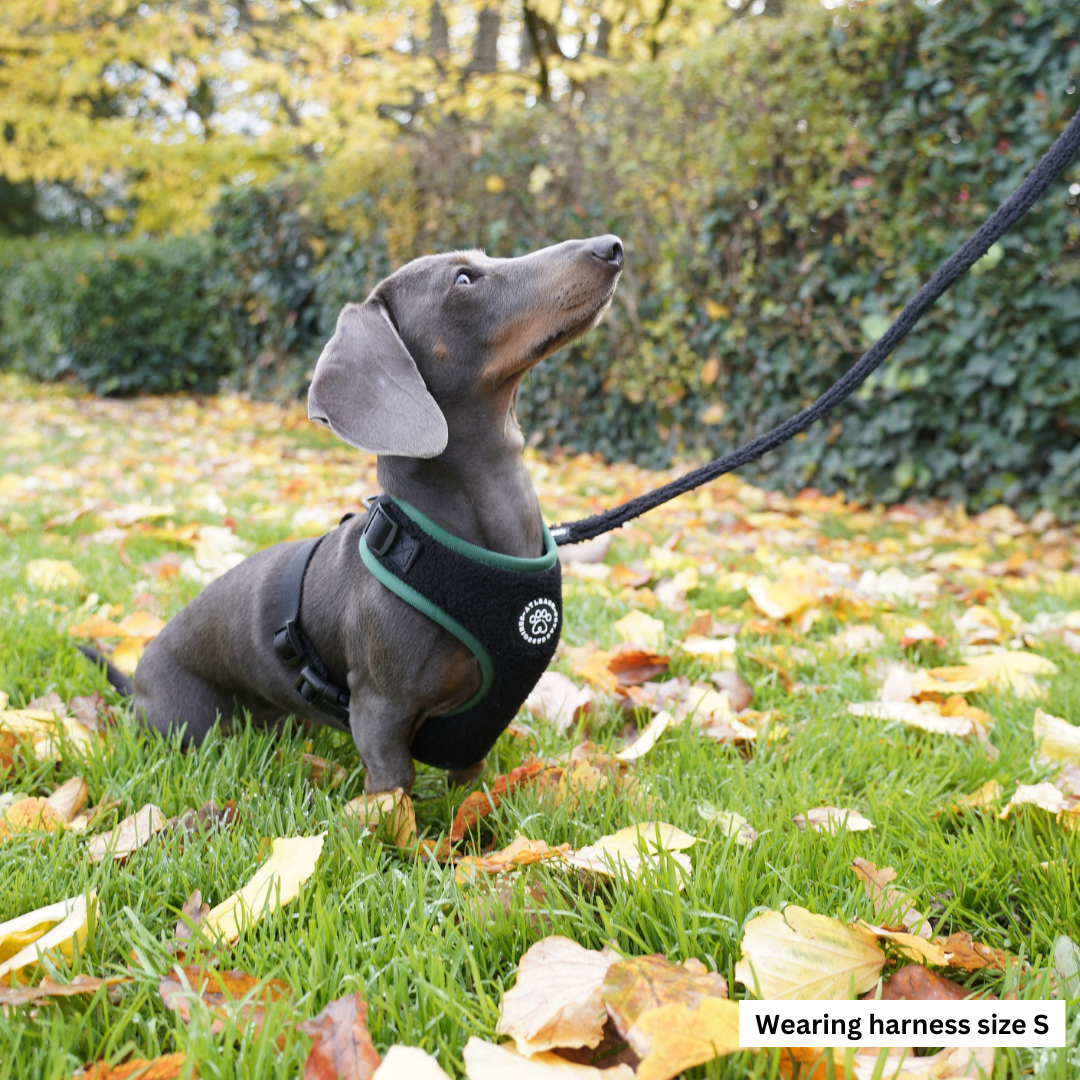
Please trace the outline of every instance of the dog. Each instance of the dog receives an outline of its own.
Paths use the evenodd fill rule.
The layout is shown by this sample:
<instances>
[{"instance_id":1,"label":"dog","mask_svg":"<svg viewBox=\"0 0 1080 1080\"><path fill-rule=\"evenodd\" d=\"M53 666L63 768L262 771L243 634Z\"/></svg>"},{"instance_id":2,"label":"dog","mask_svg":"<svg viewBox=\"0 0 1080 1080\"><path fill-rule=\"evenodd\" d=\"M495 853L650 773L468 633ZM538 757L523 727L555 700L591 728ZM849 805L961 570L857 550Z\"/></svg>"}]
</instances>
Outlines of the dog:
<instances>
[{"instance_id":1,"label":"dog","mask_svg":"<svg viewBox=\"0 0 1080 1080\"><path fill-rule=\"evenodd\" d=\"M597 325L612 300L624 261L623 243L615 235L563 242L515 259L490 258L478 250L419 257L380 282L362 304L347 304L317 363L308 395L308 416L354 447L378 454L377 477L386 495L406 502L453 536L501 555L533 560L544 553L546 534L537 496L521 458L524 441L515 413L521 379L534 365ZM463 642L393 593L358 558L358 542L368 522L355 516L327 535L314 552L304 578L298 621L333 682L348 689L347 725L365 769L365 791L411 790L415 772L411 744L427 719L451 714L473 698L481 684L481 663ZM273 725L292 715L321 724L328 719L296 690L296 674L273 648L282 578L301 541L292 541L260 551L212 582L149 643L131 680L91 649L84 652L103 667L112 685L132 698L136 715L166 736L182 728L184 745L200 746L215 723L241 708L259 725ZM467 783L483 770L483 760L448 772L449 783Z\"/></svg>"}]
</instances>

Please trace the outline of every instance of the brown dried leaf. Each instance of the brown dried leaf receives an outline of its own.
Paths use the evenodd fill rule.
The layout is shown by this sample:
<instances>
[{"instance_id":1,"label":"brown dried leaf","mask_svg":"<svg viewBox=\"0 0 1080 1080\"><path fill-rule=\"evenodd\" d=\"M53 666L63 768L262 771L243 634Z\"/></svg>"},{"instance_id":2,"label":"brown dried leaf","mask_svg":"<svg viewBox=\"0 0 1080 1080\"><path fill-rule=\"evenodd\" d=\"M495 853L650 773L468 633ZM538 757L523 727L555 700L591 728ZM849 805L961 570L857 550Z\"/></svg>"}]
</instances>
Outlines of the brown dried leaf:
<instances>
[{"instance_id":1,"label":"brown dried leaf","mask_svg":"<svg viewBox=\"0 0 1080 1080\"><path fill-rule=\"evenodd\" d=\"M928 939L933 935L925 915L917 910L912 899L901 891L887 887L896 877L896 871L890 867L879 868L867 860L857 857L852 861L852 867L857 875L863 882L866 894L872 901L875 915L879 921L887 920L890 926L897 924L921 937Z\"/></svg>"},{"instance_id":2,"label":"brown dried leaf","mask_svg":"<svg viewBox=\"0 0 1080 1080\"><path fill-rule=\"evenodd\" d=\"M313 1046L305 1062L304 1080L369 1080L382 1061L373 1044L366 1022L367 1007L360 992L330 1002L314 1019L298 1024L299 1028L313 1040Z\"/></svg>"},{"instance_id":3,"label":"brown dried leaf","mask_svg":"<svg viewBox=\"0 0 1080 1080\"><path fill-rule=\"evenodd\" d=\"M253 1038L265 1024L267 1008L277 1002L290 999L292 991L288 985L277 979L264 980L239 970L220 970L206 967L178 965L159 982L159 993L166 1007L175 1012L184 1023L191 1023L193 1001L200 1001L216 1018L211 1027L211 1034L220 1034L229 1019L235 1019L237 1025L248 1028Z\"/></svg>"},{"instance_id":4,"label":"brown dried leaf","mask_svg":"<svg viewBox=\"0 0 1080 1080\"><path fill-rule=\"evenodd\" d=\"M1017 959L1004 951L973 941L971 934L966 932L957 932L944 939L934 939L942 944L948 966L973 971L988 967L1005 973L1011 964L1015 966Z\"/></svg>"},{"instance_id":5,"label":"brown dried leaf","mask_svg":"<svg viewBox=\"0 0 1080 1080\"><path fill-rule=\"evenodd\" d=\"M110 856L116 861L123 861L131 854L149 842L153 835L165 828L167 823L161 810L153 804L147 804L136 813L126 818L108 833L102 834L91 839L88 849L88 853L94 862L100 862Z\"/></svg>"},{"instance_id":6,"label":"brown dried leaf","mask_svg":"<svg viewBox=\"0 0 1080 1080\"><path fill-rule=\"evenodd\" d=\"M118 713L115 707L108 704L99 691L94 691L91 695L73 697L68 704L71 715L92 732L103 733L118 721Z\"/></svg>"},{"instance_id":7,"label":"brown dried leaf","mask_svg":"<svg viewBox=\"0 0 1080 1080\"><path fill-rule=\"evenodd\" d=\"M234 800L229 800L220 807L213 801L208 801L197 811L189 808L181 814L166 821L165 828L172 835L179 834L186 838L214 830L225 830L235 824L239 817Z\"/></svg>"},{"instance_id":8,"label":"brown dried leaf","mask_svg":"<svg viewBox=\"0 0 1080 1080\"><path fill-rule=\"evenodd\" d=\"M468 1080L635 1080L634 1070L625 1064L618 1064L609 1069L602 1070L587 1065L575 1064L553 1052L540 1052L530 1057L521 1056L511 1044L496 1045L474 1036L469 1038L463 1053Z\"/></svg>"},{"instance_id":9,"label":"brown dried leaf","mask_svg":"<svg viewBox=\"0 0 1080 1080\"><path fill-rule=\"evenodd\" d=\"M624 959L612 965L604 980L602 994L610 1016L619 1032L642 1059L636 1074L639 1080L666 1080L694 1066L739 1048L737 1003L727 1001L727 984L721 975L710 973L701 962L692 958L680 966L660 955Z\"/></svg>"},{"instance_id":10,"label":"brown dried leaf","mask_svg":"<svg viewBox=\"0 0 1080 1080\"><path fill-rule=\"evenodd\" d=\"M94 994L102 987L108 987L133 982L132 978L127 976L104 978L98 978L80 974L75 976L70 983L58 983L48 976L43 977L37 986L20 986L13 988L0 984L0 1006L8 1006L28 1004L59 997Z\"/></svg>"},{"instance_id":11,"label":"brown dried leaf","mask_svg":"<svg viewBox=\"0 0 1080 1080\"><path fill-rule=\"evenodd\" d=\"M80 777L73 777L58 788L46 799L47 805L61 817L65 824L69 824L82 809L88 798L88 789L84 780Z\"/></svg>"},{"instance_id":12,"label":"brown dried leaf","mask_svg":"<svg viewBox=\"0 0 1080 1080\"><path fill-rule=\"evenodd\" d=\"M174 933L174 941L169 950L175 955L182 956L184 951L189 945L195 934L200 932L200 925L210 911L209 904L203 902L201 891L196 889L190 895L181 908L181 916L176 925Z\"/></svg>"},{"instance_id":13,"label":"brown dried leaf","mask_svg":"<svg viewBox=\"0 0 1080 1080\"><path fill-rule=\"evenodd\" d=\"M996 1000L993 994L979 994L933 972L920 964L912 964L902 968L884 981L881 987L881 1000L942 1000L951 1001L977 997ZM867 999L875 997L873 992L867 995Z\"/></svg>"},{"instance_id":14,"label":"brown dried leaf","mask_svg":"<svg viewBox=\"0 0 1080 1080\"><path fill-rule=\"evenodd\" d=\"M528 1056L557 1047L596 1047L601 1041L606 1020L605 1008L601 998L601 986L608 970L617 959L615 952L588 950L564 937L552 935L534 944L520 959L515 986L504 995L496 1032L513 1037L519 1053Z\"/></svg>"},{"instance_id":15,"label":"brown dried leaf","mask_svg":"<svg viewBox=\"0 0 1080 1080\"><path fill-rule=\"evenodd\" d=\"M615 676L617 684L624 686L639 685L667 672L670 661L669 657L647 649L630 647L613 650L607 664L608 670Z\"/></svg>"},{"instance_id":16,"label":"brown dried leaf","mask_svg":"<svg viewBox=\"0 0 1080 1080\"><path fill-rule=\"evenodd\" d=\"M587 687L579 687L564 674L549 670L544 672L524 703L524 708L538 718L546 721L559 733L565 732L578 718L582 712L590 709L595 696L593 691Z\"/></svg>"}]
</instances>

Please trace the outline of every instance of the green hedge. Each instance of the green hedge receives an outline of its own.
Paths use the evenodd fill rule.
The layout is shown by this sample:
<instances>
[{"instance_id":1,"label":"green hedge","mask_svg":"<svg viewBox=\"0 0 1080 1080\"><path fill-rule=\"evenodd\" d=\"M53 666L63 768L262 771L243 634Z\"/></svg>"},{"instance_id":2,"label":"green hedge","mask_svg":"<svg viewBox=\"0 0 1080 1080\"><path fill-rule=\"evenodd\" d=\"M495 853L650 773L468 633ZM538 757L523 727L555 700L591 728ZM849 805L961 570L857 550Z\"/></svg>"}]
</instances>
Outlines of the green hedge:
<instances>
[{"instance_id":1,"label":"green hedge","mask_svg":"<svg viewBox=\"0 0 1080 1080\"><path fill-rule=\"evenodd\" d=\"M584 104L534 108L485 121L449 123L397 146L385 170L366 168L360 183L343 166L223 197L206 241L167 242L156 281L171 267L188 283L192 319L174 304L177 328L165 336L206 359L200 370L133 343L149 333L106 333L104 316L126 325L127 284L99 303L74 286L69 257L46 246L11 289L2 314L13 362L46 378L70 370L107 393L159 388L156 370L206 385L222 375L259 394L300 394L343 302L361 299L392 267L425 252L475 246L508 256L571 237L614 230L626 241L629 262L612 309L601 328L534 370L523 389L518 412L531 443L662 465L728 451L804 406L848 368L935 267L1011 192L1076 109L1080 76L1080 11L1073 0L945 0L932 6L894 0L827 11L814 0L789 0L782 19L742 19L705 47L591 87ZM939 303L888 365L830 420L746 472L759 481L795 489L808 484L888 501L934 495L961 499L975 507L1005 500L1028 512L1043 504L1073 516L1080 503L1080 209L1068 185L1080 179L1076 163L990 260ZM133 256L104 262L94 264L117 288L134 270ZM133 311L154 309L148 294ZM183 243L192 243L184 277Z\"/></svg>"},{"instance_id":2,"label":"green hedge","mask_svg":"<svg viewBox=\"0 0 1080 1080\"><path fill-rule=\"evenodd\" d=\"M3 353L7 366L43 380L73 376L99 394L214 391L236 365L235 329L229 303L224 301L212 246L203 237L119 244L77 239L37 245L17 273L8 278L0 308Z\"/></svg>"}]
</instances>

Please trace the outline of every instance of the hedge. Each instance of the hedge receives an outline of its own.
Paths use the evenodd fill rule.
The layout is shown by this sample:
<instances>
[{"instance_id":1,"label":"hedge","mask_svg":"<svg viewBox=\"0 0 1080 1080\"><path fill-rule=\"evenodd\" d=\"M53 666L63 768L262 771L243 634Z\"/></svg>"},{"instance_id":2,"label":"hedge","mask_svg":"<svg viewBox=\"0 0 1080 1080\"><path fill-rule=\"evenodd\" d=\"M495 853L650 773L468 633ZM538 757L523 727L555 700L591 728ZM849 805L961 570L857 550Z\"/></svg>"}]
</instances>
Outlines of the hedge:
<instances>
[{"instance_id":1,"label":"hedge","mask_svg":"<svg viewBox=\"0 0 1080 1080\"><path fill-rule=\"evenodd\" d=\"M591 87L584 103L535 108L475 122L457 121L402 143L381 169L338 164L259 190L232 191L217 208L213 232L192 262L203 282L191 295L220 298L231 324L212 335L206 370L259 393L299 394L343 301L360 299L392 267L425 252L478 245L507 256L570 237L614 230L627 242L628 262L615 304L601 328L533 371L520 395L519 416L533 445L592 451L655 466L722 453L803 407L847 368L939 263L1015 187L1075 111L1080 77L1080 13L1072 0L948 0L927 6L899 0L827 11L811 0L791 0L782 19L742 19L705 47ZM829 421L749 471L758 481L794 488L810 485L885 500L934 495L960 499L976 507L1004 500L1029 513L1042 504L1074 516L1080 488L1080 211L1068 185L1080 179L1076 165L980 268L943 299L877 377ZM57 335L27 306L18 363L45 376L56 374ZM94 365L68 366L97 388L119 393L142 387L137 361L111 362L105 338ZM73 303L69 276L55 307L64 312ZM28 268L13 296L38 272ZM3 322L12 335L10 297Z\"/></svg>"},{"instance_id":2,"label":"hedge","mask_svg":"<svg viewBox=\"0 0 1080 1080\"><path fill-rule=\"evenodd\" d=\"M237 354L231 304L219 291L222 282L214 261L214 250L203 236L171 240L121 244L79 239L59 241L33 247L34 254L6 283L0 309L3 353L7 366L40 379L57 379L70 374L99 394L159 393L179 391L215 391L236 365ZM0 255L0 265L11 261Z\"/></svg>"}]
</instances>

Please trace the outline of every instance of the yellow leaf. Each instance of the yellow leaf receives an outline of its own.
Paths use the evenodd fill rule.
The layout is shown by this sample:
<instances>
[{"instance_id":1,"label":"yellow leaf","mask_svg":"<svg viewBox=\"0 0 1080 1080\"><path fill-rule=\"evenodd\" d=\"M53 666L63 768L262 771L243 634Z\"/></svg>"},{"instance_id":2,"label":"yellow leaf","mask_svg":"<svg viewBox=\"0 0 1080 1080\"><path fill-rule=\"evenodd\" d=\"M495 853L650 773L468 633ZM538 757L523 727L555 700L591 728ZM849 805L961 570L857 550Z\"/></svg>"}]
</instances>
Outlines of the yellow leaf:
<instances>
[{"instance_id":1,"label":"yellow leaf","mask_svg":"<svg viewBox=\"0 0 1080 1080\"><path fill-rule=\"evenodd\" d=\"M1046 713L1040 709L1036 709L1033 722L1033 735L1040 753L1050 758L1068 762L1080 762L1080 728L1069 723L1063 719Z\"/></svg>"},{"instance_id":2,"label":"yellow leaf","mask_svg":"<svg viewBox=\"0 0 1080 1080\"><path fill-rule=\"evenodd\" d=\"M665 625L661 620L651 617L636 608L613 624L620 641L637 644L649 648L659 650L664 644L666 633Z\"/></svg>"},{"instance_id":3,"label":"yellow leaf","mask_svg":"<svg viewBox=\"0 0 1080 1080\"><path fill-rule=\"evenodd\" d=\"M520 959L515 986L504 994L496 1030L498 1034L512 1037L519 1052L526 1056L554 1048L594 1048L601 1043L607 1015L600 991L608 970L619 956L611 950L597 951L586 949L568 938L554 935L535 943Z\"/></svg>"},{"instance_id":4,"label":"yellow leaf","mask_svg":"<svg viewBox=\"0 0 1080 1080\"><path fill-rule=\"evenodd\" d=\"M451 1080L435 1058L420 1048L398 1044L390 1046L372 1080Z\"/></svg>"},{"instance_id":5,"label":"yellow leaf","mask_svg":"<svg viewBox=\"0 0 1080 1080\"><path fill-rule=\"evenodd\" d=\"M791 581L774 581L758 576L747 580L746 589L754 603L762 613L770 618L782 620L792 618L817 602L817 596Z\"/></svg>"},{"instance_id":6,"label":"yellow leaf","mask_svg":"<svg viewBox=\"0 0 1080 1080\"><path fill-rule=\"evenodd\" d=\"M549 859L563 859L569 850L569 844L564 844L552 849L544 840L531 840L518 833L512 843L502 850L486 856L464 856L459 860L455 869L455 879L458 884L465 884L475 879L477 873L496 874L506 872Z\"/></svg>"},{"instance_id":7,"label":"yellow leaf","mask_svg":"<svg viewBox=\"0 0 1080 1080\"><path fill-rule=\"evenodd\" d=\"M618 687L618 679L615 673L610 670L609 664L614 654L610 652L603 650L597 650L574 663L573 668L574 673L601 691L611 693Z\"/></svg>"},{"instance_id":8,"label":"yellow leaf","mask_svg":"<svg viewBox=\"0 0 1080 1080\"><path fill-rule=\"evenodd\" d=\"M711 299L706 299L705 304L706 314L710 320L715 321L730 317L730 309L726 306Z\"/></svg>"},{"instance_id":9,"label":"yellow leaf","mask_svg":"<svg viewBox=\"0 0 1080 1080\"><path fill-rule=\"evenodd\" d=\"M63 815L47 803L47 799L36 797L28 797L16 802L0 813L0 843L22 834L44 833L63 828L66 823Z\"/></svg>"},{"instance_id":10,"label":"yellow leaf","mask_svg":"<svg viewBox=\"0 0 1080 1080\"><path fill-rule=\"evenodd\" d=\"M38 558L27 563L25 569L26 577L29 584L44 591L55 591L66 588L76 588L83 583L83 576L74 565L67 561Z\"/></svg>"},{"instance_id":11,"label":"yellow leaf","mask_svg":"<svg viewBox=\"0 0 1080 1080\"><path fill-rule=\"evenodd\" d=\"M164 620L146 611L137 611L126 617L119 624L121 632L127 637L136 638L152 639L163 630L166 624Z\"/></svg>"},{"instance_id":12,"label":"yellow leaf","mask_svg":"<svg viewBox=\"0 0 1080 1080\"><path fill-rule=\"evenodd\" d=\"M870 931L790 905L782 913L775 911L758 916L746 924L741 945L742 956L735 968L735 976L753 995L766 1000L843 1000L865 993L875 985L885 961L884 954Z\"/></svg>"},{"instance_id":13,"label":"yellow leaf","mask_svg":"<svg viewBox=\"0 0 1080 1080\"><path fill-rule=\"evenodd\" d=\"M219 935L230 943L238 940L242 929L261 919L296 897L302 884L313 874L325 840L325 832L314 836L274 840L270 858L243 888L229 897L210 911L201 925L208 936Z\"/></svg>"},{"instance_id":14,"label":"yellow leaf","mask_svg":"<svg viewBox=\"0 0 1080 1080\"><path fill-rule=\"evenodd\" d=\"M109 658L115 667L125 674L131 675L135 672L140 658L146 647L146 640L141 638L125 638L117 647Z\"/></svg>"},{"instance_id":15,"label":"yellow leaf","mask_svg":"<svg viewBox=\"0 0 1080 1080\"><path fill-rule=\"evenodd\" d=\"M89 892L25 914L0 925L0 955L3 955L5 942L20 939L20 935L35 935L23 948L0 963L0 979L38 962L42 956L55 949L70 959L76 950L82 951L87 942L89 915L96 912L96 891Z\"/></svg>"},{"instance_id":16,"label":"yellow leaf","mask_svg":"<svg viewBox=\"0 0 1080 1080\"><path fill-rule=\"evenodd\" d=\"M485 187L488 192L494 194L501 193L506 187L506 182L502 177L493 174L488 176L485 181Z\"/></svg>"},{"instance_id":17,"label":"yellow leaf","mask_svg":"<svg viewBox=\"0 0 1080 1080\"><path fill-rule=\"evenodd\" d=\"M713 403L706 408L702 413L699 419L702 424L708 426L712 426L722 423L726 415L726 407L721 403Z\"/></svg>"},{"instance_id":18,"label":"yellow leaf","mask_svg":"<svg viewBox=\"0 0 1080 1080\"><path fill-rule=\"evenodd\" d=\"M104 618L98 615L94 615L76 626L69 628L68 632L70 636L85 638L100 638L118 636L123 636L125 632L120 625L110 619Z\"/></svg>"},{"instance_id":19,"label":"yellow leaf","mask_svg":"<svg viewBox=\"0 0 1080 1080\"><path fill-rule=\"evenodd\" d=\"M697 842L696 838L669 824L653 822L644 822L623 829L569 855L566 861L576 868L609 877L637 879L645 865L656 869L660 864L656 857L660 850L667 852L681 870L677 875L679 889L683 888L692 870L691 859L682 851Z\"/></svg>"},{"instance_id":20,"label":"yellow leaf","mask_svg":"<svg viewBox=\"0 0 1080 1080\"><path fill-rule=\"evenodd\" d=\"M410 796L406 795L401 787L392 791L378 793L370 796L360 795L346 804L345 812L355 815L365 826L373 831L384 822L391 838L398 848L410 847L415 843L417 831L414 807Z\"/></svg>"},{"instance_id":21,"label":"yellow leaf","mask_svg":"<svg viewBox=\"0 0 1080 1080\"><path fill-rule=\"evenodd\" d=\"M864 831L874 829L874 824L854 809L825 806L811 809L805 815L801 814L795 815L792 820L802 830L809 829L834 835L844 826L849 832Z\"/></svg>"},{"instance_id":22,"label":"yellow leaf","mask_svg":"<svg viewBox=\"0 0 1080 1080\"><path fill-rule=\"evenodd\" d=\"M635 1080L635 1072L628 1065L622 1064L603 1070L587 1065L572 1063L552 1052L543 1051L529 1057L521 1056L511 1044L495 1045L472 1035L466 1044L463 1054L468 1080Z\"/></svg>"}]
</instances>

